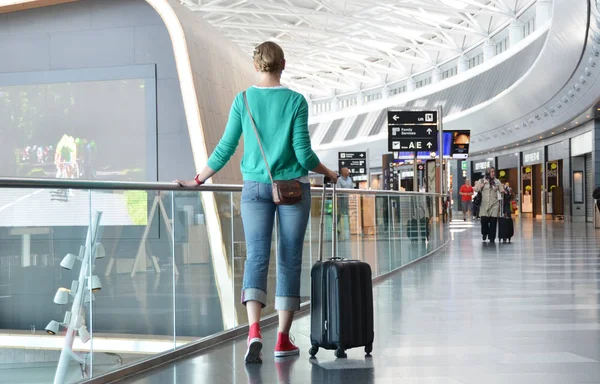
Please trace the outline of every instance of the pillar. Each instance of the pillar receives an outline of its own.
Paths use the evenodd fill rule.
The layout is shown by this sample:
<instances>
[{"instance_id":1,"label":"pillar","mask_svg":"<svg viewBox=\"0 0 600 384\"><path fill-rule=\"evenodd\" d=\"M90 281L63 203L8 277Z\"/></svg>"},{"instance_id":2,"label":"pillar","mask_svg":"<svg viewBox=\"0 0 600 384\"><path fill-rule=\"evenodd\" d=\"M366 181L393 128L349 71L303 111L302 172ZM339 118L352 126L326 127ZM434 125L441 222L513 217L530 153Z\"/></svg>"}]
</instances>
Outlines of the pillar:
<instances>
[{"instance_id":1,"label":"pillar","mask_svg":"<svg viewBox=\"0 0 600 384\"><path fill-rule=\"evenodd\" d=\"M331 110L332 112L336 112L340 110L340 102L338 98L336 97L334 97L331 101Z\"/></svg>"},{"instance_id":2,"label":"pillar","mask_svg":"<svg viewBox=\"0 0 600 384\"><path fill-rule=\"evenodd\" d=\"M552 13L552 0L537 0L536 5L536 25L540 26L547 22L547 21L551 19Z\"/></svg>"},{"instance_id":3,"label":"pillar","mask_svg":"<svg viewBox=\"0 0 600 384\"><path fill-rule=\"evenodd\" d=\"M463 55L459 57L457 63L457 71L459 74L467 71L469 68L468 58L465 56Z\"/></svg>"},{"instance_id":4,"label":"pillar","mask_svg":"<svg viewBox=\"0 0 600 384\"><path fill-rule=\"evenodd\" d=\"M510 47L514 47L516 44L522 40L524 36L523 25L520 21L515 19L511 23L509 27L509 39Z\"/></svg>"},{"instance_id":5,"label":"pillar","mask_svg":"<svg viewBox=\"0 0 600 384\"><path fill-rule=\"evenodd\" d=\"M389 97L390 93L390 89L386 86L384 86L381 91L382 97L383 100L387 100Z\"/></svg>"},{"instance_id":6,"label":"pillar","mask_svg":"<svg viewBox=\"0 0 600 384\"><path fill-rule=\"evenodd\" d=\"M600 119L596 118L594 121L593 142L592 161L594 176L594 184L592 190L600 186ZM597 204L594 204L594 225L596 228L600 228L600 219L599 217L600 213ZM587 196L586 198L592 198Z\"/></svg>"},{"instance_id":7,"label":"pillar","mask_svg":"<svg viewBox=\"0 0 600 384\"><path fill-rule=\"evenodd\" d=\"M412 77L410 77L407 82L407 92L411 92L415 90L416 88L416 83L414 78Z\"/></svg>"},{"instance_id":8,"label":"pillar","mask_svg":"<svg viewBox=\"0 0 600 384\"><path fill-rule=\"evenodd\" d=\"M432 72L432 78L431 82L432 84L436 84L440 82L441 78L441 72L440 68L436 67Z\"/></svg>"},{"instance_id":9,"label":"pillar","mask_svg":"<svg viewBox=\"0 0 600 384\"><path fill-rule=\"evenodd\" d=\"M490 39L489 39L484 43L483 47L484 61L485 63L494 57L496 53L496 47L494 41Z\"/></svg>"},{"instance_id":10,"label":"pillar","mask_svg":"<svg viewBox=\"0 0 600 384\"><path fill-rule=\"evenodd\" d=\"M365 103L365 97L362 91L358 93L357 98L357 105L360 106L364 105Z\"/></svg>"}]
</instances>

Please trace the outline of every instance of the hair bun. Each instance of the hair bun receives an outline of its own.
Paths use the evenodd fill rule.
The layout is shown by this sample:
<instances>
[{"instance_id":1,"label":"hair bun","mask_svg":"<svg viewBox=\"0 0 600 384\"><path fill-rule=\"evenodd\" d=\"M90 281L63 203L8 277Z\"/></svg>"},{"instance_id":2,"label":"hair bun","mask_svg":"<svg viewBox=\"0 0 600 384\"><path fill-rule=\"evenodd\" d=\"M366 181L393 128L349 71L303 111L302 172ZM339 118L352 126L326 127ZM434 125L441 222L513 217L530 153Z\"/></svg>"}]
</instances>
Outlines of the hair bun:
<instances>
[{"instance_id":1,"label":"hair bun","mask_svg":"<svg viewBox=\"0 0 600 384\"><path fill-rule=\"evenodd\" d=\"M267 41L257 46L254 52L254 61L256 68L262 72L272 73L279 72L284 68L282 68L284 61L284 53L281 47L275 43Z\"/></svg>"}]
</instances>

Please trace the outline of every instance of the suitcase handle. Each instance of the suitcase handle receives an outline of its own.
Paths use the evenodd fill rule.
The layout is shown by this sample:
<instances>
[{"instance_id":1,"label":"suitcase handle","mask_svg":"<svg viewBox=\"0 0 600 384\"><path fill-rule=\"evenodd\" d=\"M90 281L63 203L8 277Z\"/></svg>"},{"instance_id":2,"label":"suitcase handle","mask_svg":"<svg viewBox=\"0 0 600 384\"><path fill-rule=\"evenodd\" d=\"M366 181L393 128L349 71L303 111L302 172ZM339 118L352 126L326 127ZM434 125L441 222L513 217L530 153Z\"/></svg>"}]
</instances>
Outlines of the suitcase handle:
<instances>
[{"instance_id":1,"label":"suitcase handle","mask_svg":"<svg viewBox=\"0 0 600 384\"><path fill-rule=\"evenodd\" d=\"M332 256L336 259L342 259L337 256L337 218L336 220L337 212L336 185L337 184L333 183L332 204ZM319 236L318 257L318 261L323 262L324 229L325 206L326 200L326 191L327 189L325 179L323 184L321 212L319 228Z\"/></svg>"}]
</instances>

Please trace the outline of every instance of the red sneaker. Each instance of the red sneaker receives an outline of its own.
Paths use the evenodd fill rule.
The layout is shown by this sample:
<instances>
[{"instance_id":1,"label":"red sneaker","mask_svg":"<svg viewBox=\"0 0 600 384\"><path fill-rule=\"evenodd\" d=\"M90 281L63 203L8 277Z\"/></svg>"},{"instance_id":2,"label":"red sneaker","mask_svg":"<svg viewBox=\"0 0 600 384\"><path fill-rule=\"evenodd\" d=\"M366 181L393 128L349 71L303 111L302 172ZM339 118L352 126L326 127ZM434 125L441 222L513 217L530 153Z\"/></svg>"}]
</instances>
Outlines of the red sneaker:
<instances>
[{"instance_id":1,"label":"red sneaker","mask_svg":"<svg viewBox=\"0 0 600 384\"><path fill-rule=\"evenodd\" d=\"M281 357L299 355L300 351L298 347L293 344L293 340L290 340L289 334L278 333L278 338L274 353L275 357Z\"/></svg>"},{"instance_id":2,"label":"red sneaker","mask_svg":"<svg viewBox=\"0 0 600 384\"><path fill-rule=\"evenodd\" d=\"M261 351L263 346L259 323L255 323L250 326L248 338L248 348L245 357L245 363L262 363L262 355Z\"/></svg>"}]
</instances>

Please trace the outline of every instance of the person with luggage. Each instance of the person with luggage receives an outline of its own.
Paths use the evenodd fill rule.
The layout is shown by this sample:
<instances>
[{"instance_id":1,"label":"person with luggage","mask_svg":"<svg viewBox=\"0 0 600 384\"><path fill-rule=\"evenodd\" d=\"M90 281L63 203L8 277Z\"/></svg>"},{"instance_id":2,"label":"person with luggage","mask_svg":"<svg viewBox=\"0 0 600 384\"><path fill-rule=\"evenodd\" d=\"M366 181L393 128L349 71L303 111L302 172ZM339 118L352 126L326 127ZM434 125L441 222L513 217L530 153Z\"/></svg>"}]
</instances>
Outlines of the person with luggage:
<instances>
[{"instance_id":1,"label":"person with luggage","mask_svg":"<svg viewBox=\"0 0 600 384\"><path fill-rule=\"evenodd\" d=\"M503 213L505 217L511 217L511 204L513 197L512 189L509 182L506 182L504 186L504 190L505 192L503 196Z\"/></svg>"},{"instance_id":2,"label":"person with luggage","mask_svg":"<svg viewBox=\"0 0 600 384\"><path fill-rule=\"evenodd\" d=\"M339 240L346 240L350 238L349 221L349 196L345 195L346 196L338 196L338 213L337 215ZM348 168L341 168L340 173L341 177L338 178L337 183L337 188L350 189L354 189L354 183L351 176Z\"/></svg>"},{"instance_id":3,"label":"person with luggage","mask_svg":"<svg viewBox=\"0 0 600 384\"><path fill-rule=\"evenodd\" d=\"M235 97L223 136L202 171L191 181L175 181L184 187L198 187L224 167L234 153L243 133L244 141L244 151L241 166L244 184L241 196L241 213L247 250L241 299L247 310L249 330L245 363L261 363L263 343L259 323L261 311L267 304L267 279L275 214L279 223L276 291L274 304L279 316L278 336L274 354L278 357L298 355L299 350L290 339L289 334L294 314L300 307L300 282L304 240L310 212L311 200L308 170L327 176L335 183L338 177L337 173L324 166L312 149L307 124L309 110L307 101L302 95L281 85L281 75L286 63L282 47L272 42L265 42L256 47L253 57L255 70L261 74L258 83Z\"/></svg>"},{"instance_id":4,"label":"person with luggage","mask_svg":"<svg viewBox=\"0 0 600 384\"><path fill-rule=\"evenodd\" d=\"M464 184L460 188L459 192L461 196L461 200L463 215L463 220L467 222L467 215L470 209L470 204L471 204L474 192L469 179L466 179Z\"/></svg>"},{"instance_id":5,"label":"person with luggage","mask_svg":"<svg viewBox=\"0 0 600 384\"><path fill-rule=\"evenodd\" d=\"M495 243L497 228L497 221L500 214L500 204L504 193L504 189L500 181L495 178L495 168L490 168L486 173L485 177L478 182L473 190L481 194L481 205L479 214L481 219L481 230L483 241L489 240L491 243Z\"/></svg>"}]
</instances>

